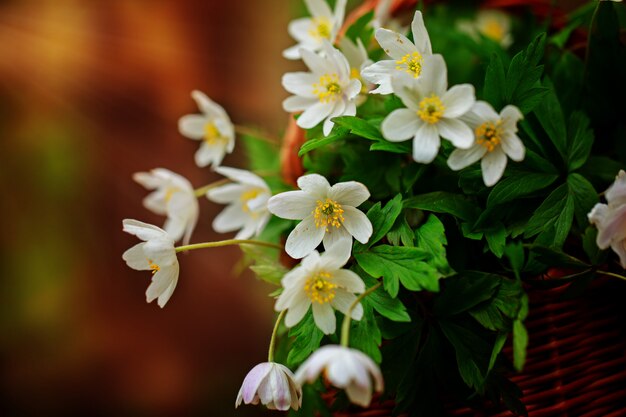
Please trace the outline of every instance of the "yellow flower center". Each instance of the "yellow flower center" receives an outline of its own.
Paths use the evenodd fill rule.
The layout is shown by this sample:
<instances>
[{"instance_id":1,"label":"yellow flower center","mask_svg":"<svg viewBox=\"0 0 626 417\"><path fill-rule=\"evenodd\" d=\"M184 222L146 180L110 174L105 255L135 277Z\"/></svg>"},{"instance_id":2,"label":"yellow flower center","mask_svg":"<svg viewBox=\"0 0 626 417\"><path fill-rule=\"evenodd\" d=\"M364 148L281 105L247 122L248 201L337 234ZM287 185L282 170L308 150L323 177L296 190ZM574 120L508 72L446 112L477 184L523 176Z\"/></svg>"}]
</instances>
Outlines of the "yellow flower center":
<instances>
[{"instance_id":1,"label":"yellow flower center","mask_svg":"<svg viewBox=\"0 0 626 417\"><path fill-rule=\"evenodd\" d=\"M439 97L433 94L429 97L426 97L420 101L419 105L419 109L417 113L420 118L427 123L434 124L438 122L443 116L445 108Z\"/></svg>"},{"instance_id":2,"label":"yellow flower center","mask_svg":"<svg viewBox=\"0 0 626 417\"><path fill-rule=\"evenodd\" d=\"M361 83L361 88L360 93L363 94L368 94L367 87L361 76L359 69L355 68L351 68L350 78L359 80Z\"/></svg>"},{"instance_id":3,"label":"yellow flower center","mask_svg":"<svg viewBox=\"0 0 626 417\"><path fill-rule=\"evenodd\" d=\"M402 57L402 59L396 61L396 69L406 71L410 75L411 75L415 78L419 77L422 71L422 63L423 59L422 55L418 52L412 52L414 53L407 54Z\"/></svg>"},{"instance_id":4,"label":"yellow flower center","mask_svg":"<svg viewBox=\"0 0 626 417\"><path fill-rule=\"evenodd\" d=\"M342 91L337 74L326 74L321 76L319 82L313 85L313 93L318 96L319 100L324 103L332 102L338 99L341 95Z\"/></svg>"},{"instance_id":5,"label":"yellow flower center","mask_svg":"<svg viewBox=\"0 0 626 417\"><path fill-rule=\"evenodd\" d=\"M488 152L492 152L501 142L502 128L501 129L502 121L495 122L497 123L490 122L486 122L482 124L475 129L475 134L477 143L485 147Z\"/></svg>"},{"instance_id":6,"label":"yellow flower center","mask_svg":"<svg viewBox=\"0 0 626 417\"><path fill-rule=\"evenodd\" d=\"M313 18L311 27L308 32L311 37L318 39L330 39L331 35L332 27L331 21L325 17Z\"/></svg>"},{"instance_id":7,"label":"yellow flower center","mask_svg":"<svg viewBox=\"0 0 626 417\"><path fill-rule=\"evenodd\" d=\"M481 33L487 37L499 42L504 38L505 34L505 29L498 21L494 20L490 20L485 23L479 29Z\"/></svg>"},{"instance_id":8,"label":"yellow flower center","mask_svg":"<svg viewBox=\"0 0 626 417\"><path fill-rule=\"evenodd\" d=\"M340 228L344 219L343 215L344 211L341 205L328 198L324 201L318 200L317 205L313 212L316 228L323 227L328 231L329 226L333 226L336 228Z\"/></svg>"},{"instance_id":9,"label":"yellow flower center","mask_svg":"<svg viewBox=\"0 0 626 417\"><path fill-rule=\"evenodd\" d=\"M320 304L330 303L334 298L337 285L331 282L332 276L330 273L321 271L314 275L307 280L304 287L305 292L312 302L316 302Z\"/></svg>"},{"instance_id":10,"label":"yellow flower center","mask_svg":"<svg viewBox=\"0 0 626 417\"><path fill-rule=\"evenodd\" d=\"M216 144L222 142L226 142L226 138L222 136L220 132L216 126L213 122L210 122L205 125L205 130L204 141L210 145Z\"/></svg>"},{"instance_id":11,"label":"yellow flower center","mask_svg":"<svg viewBox=\"0 0 626 417\"><path fill-rule=\"evenodd\" d=\"M242 203L242 207L243 211L252 217L258 216L258 213L252 212L249 206L249 202L254 199L258 197L263 191L263 190L259 188L254 188L256 189L251 189L245 192L240 196L240 200Z\"/></svg>"},{"instance_id":12,"label":"yellow flower center","mask_svg":"<svg viewBox=\"0 0 626 417\"><path fill-rule=\"evenodd\" d=\"M151 259L148 259L149 267L152 271L152 273L153 275L157 273L160 269L159 265L155 264Z\"/></svg>"}]
</instances>

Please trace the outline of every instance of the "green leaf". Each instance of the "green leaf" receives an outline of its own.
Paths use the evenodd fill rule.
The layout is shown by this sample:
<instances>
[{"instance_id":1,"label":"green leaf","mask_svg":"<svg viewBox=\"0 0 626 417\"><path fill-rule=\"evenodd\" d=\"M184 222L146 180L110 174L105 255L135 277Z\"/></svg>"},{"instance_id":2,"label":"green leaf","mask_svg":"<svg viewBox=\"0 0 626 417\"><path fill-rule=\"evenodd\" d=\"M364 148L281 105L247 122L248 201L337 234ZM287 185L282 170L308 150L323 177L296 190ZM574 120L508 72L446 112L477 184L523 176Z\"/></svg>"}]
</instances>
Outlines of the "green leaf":
<instances>
[{"instance_id":1,"label":"green leaf","mask_svg":"<svg viewBox=\"0 0 626 417\"><path fill-rule=\"evenodd\" d=\"M392 297L396 297L399 290L399 282L410 291L418 291L423 289L434 292L439 291L439 279L442 275L429 263L430 255L426 252L417 248L407 247L397 247L385 245L370 248L367 252L353 253L360 267L366 272L376 278L383 277L384 287Z\"/></svg>"},{"instance_id":2,"label":"green leaf","mask_svg":"<svg viewBox=\"0 0 626 417\"><path fill-rule=\"evenodd\" d=\"M469 311L471 316L487 329L497 331L511 331L512 320L517 318L521 307L522 299L524 293L520 281L508 279L500 276L500 284L491 299L474 307ZM493 274L489 274L496 279L497 275Z\"/></svg>"},{"instance_id":3,"label":"green leaf","mask_svg":"<svg viewBox=\"0 0 626 417\"><path fill-rule=\"evenodd\" d=\"M549 267L555 267L579 269L587 269L590 265L570 255L569 255L558 249L546 246L538 245L532 245L530 248L531 253L533 253L538 261Z\"/></svg>"},{"instance_id":4,"label":"green leaf","mask_svg":"<svg viewBox=\"0 0 626 417\"><path fill-rule=\"evenodd\" d=\"M589 120L585 114L581 112L574 112L570 118L568 126L568 143L569 157L568 155L569 170L572 171L576 170L584 165L588 158L594 141L594 134L589 125Z\"/></svg>"},{"instance_id":5,"label":"green leaf","mask_svg":"<svg viewBox=\"0 0 626 417\"><path fill-rule=\"evenodd\" d=\"M516 105L525 114L534 108L540 103L547 93L547 89L537 86L543 71L543 66L538 64L543 56L546 39L546 34L542 33L535 38L524 51L520 51L512 60L509 66L506 77L506 86L504 94L504 102Z\"/></svg>"},{"instance_id":6,"label":"green leaf","mask_svg":"<svg viewBox=\"0 0 626 417\"><path fill-rule=\"evenodd\" d=\"M350 343L351 347L359 350L371 357L376 363L380 364L382 357L379 347L382 341L381 333L374 316L372 306L368 297L362 301L364 314L361 320L351 320Z\"/></svg>"},{"instance_id":7,"label":"green leaf","mask_svg":"<svg viewBox=\"0 0 626 417\"><path fill-rule=\"evenodd\" d=\"M550 89L545 96L540 105L536 107L534 113L554 146L564 161L567 161L567 138L565 120L562 112L561 107L555 92L550 82L546 79L544 85Z\"/></svg>"},{"instance_id":8,"label":"green leaf","mask_svg":"<svg viewBox=\"0 0 626 417\"><path fill-rule=\"evenodd\" d=\"M378 128L374 126L365 120L359 118L354 116L340 116L332 119L335 124L350 130L352 134L368 139L373 140L384 140L382 135Z\"/></svg>"},{"instance_id":9,"label":"green leaf","mask_svg":"<svg viewBox=\"0 0 626 417\"><path fill-rule=\"evenodd\" d=\"M313 150L327 145L344 139L348 136L349 130L345 128L339 127L335 127L329 136L310 139L302 145L298 153L298 156L302 156L307 153Z\"/></svg>"},{"instance_id":10,"label":"green leaf","mask_svg":"<svg viewBox=\"0 0 626 417\"><path fill-rule=\"evenodd\" d=\"M387 318L395 322L411 322L411 319L403 303L399 299L391 297L388 292L381 288L380 288L369 294L366 298L368 304L382 316ZM378 281L370 277L369 280L362 276L368 288L376 284Z\"/></svg>"},{"instance_id":11,"label":"green leaf","mask_svg":"<svg viewBox=\"0 0 626 417\"><path fill-rule=\"evenodd\" d=\"M593 265L598 265L604 262L606 252L601 250L597 245L596 241L598 232L595 227L589 226L585 231L582 241L583 248L590 260Z\"/></svg>"},{"instance_id":12,"label":"green leaf","mask_svg":"<svg viewBox=\"0 0 626 417\"><path fill-rule=\"evenodd\" d=\"M347 30L345 35L354 42L356 43L357 39L369 39L372 30L369 26L369 24L372 20L374 15L374 10L364 14L357 19Z\"/></svg>"},{"instance_id":13,"label":"green leaf","mask_svg":"<svg viewBox=\"0 0 626 417\"><path fill-rule=\"evenodd\" d=\"M559 217L564 210L568 195L568 189L566 184L563 184L552 191L546 199L535 211L533 215L528 222L526 226L525 237L528 238L536 235L545 230L545 228L554 223Z\"/></svg>"},{"instance_id":14,"label":"green leaf","mask_svg":"<svg viewBox=\"0 0 626 417\"><path fill-rule=\"evenodd\" d=\"M507 234L504 225L500 222L495 222L494 226L484 231L484 235L487 241L490 250L496 257L501 258L504 252L506 242L506 238Z\"/></svg>"},{"instance_id":15,"label":"green leaf","mask_svg":"<svg viewBox=\"0 0 626 417\"><path fill-rule=\"evenodd\" d=\"M486 70L483 94L485 100L487 101L497 110L501 109L505 102L503 94L506 88L504 64L501 57L494 53Z\"/></svg>"},{"instance_id":16,"label":"green leaf","mask_svg":"<svg viewBox=\"0 0 626 417\"><path fill-rule=\"evenodd\" d=\"M491 371L495 365L496 361L506 342L507 338L507 332L499 332L497 336L492 350L488 368L487 373L491 372Z\"/></svg>"},{"instance_id":17,"label":"green leaf","mask_svg":"<svg viewBox=\"0 0 626 417\"><path fill-rule=\"evenodd\" d=\"M412 247L415 246L415 236L413 231L407 221L406 216L399 216L396 221L391 230L387 233L387 238L393 246L400 246L400 245Z\"/></svg>"},{"instance_id":18,"label":"green leaf","mask_svg":"<svg viewBox=\"0 0 626 417\"><path fill-rule=\"evenodd\" d=\"M453 272L448 263L446 252L444 245L448 245L443 224L434 214L430 214L427 219L415 232L416 242L416 246L420 249L424 250L432 256L432 261L430 262L442 275L447 276Z\"/></svg>"},{"instance_id":19,"label":"green leaf","mask_svg":"<svg viewBox=\"0 0 626 417\"><path fill-rule=\"evenodd\" d=\"M490 299L500 285L500 276L485 273L468 271L445 280L445 286L440 295L436 298L434 306L434 311L436 315L445 317L455 315L470 309L481 303Z\"/></svg>"},{"instance_id":20,"label":"green leaf","mask_svg":"<svg viewBox=\"0 0 626 417\"><path fill-rule=\"evenodd\" d=\"M390 142L383 139L379 141L374 143L369 147L370 151L382 151L394 153L403 154L411 153L411 141L403 142Z\"/></svg>"},{"instance_id":21,"label":"green leaf","mask_svg":"<svg viewBox=\"0 0 626 417\"><path fill-rule=\"evenodd\" d=\"M528 334L526 328L521 320L518 319L514 321L513 328L513 345L514 367L520 373L523 369L526 358L526 351L528 343Z\"/></svg>"},{"instance_id":22,"label":"green leaf","mask_svg":"<svg viewBox=\"0 0 626 417\"><path fill-rule=\"evenodd\" d=\"M512 175L497 183L489 195L487 201L487 207L491 207L514 200L518 198L530 195L549 186L558 178L557 174L536 173L526 172L517 172Z\"/></svg>"},{"instance_id":23,"label":"green leaf","mask_svg":"<svg viewBox=\"0 0 626 417\"><path fill-rule=\"evenodd\" d=\"M520 279L520 275L525 261L525 256L523 247L521 243L509 243L505 248L504 253L509 260L512 269L515 275L518 280Z\"/></svg>"},{"instance_id":24,"label":"green leaf","mask_svg":"<svg viewBox=\"0 0 626 417\"><path fill-rule=\"evenodd\" d=\"M381 209L381 202L378 202L368 210L367 215L368 218L372 224L373 229L373 233L366 245L355 243L355 251L362 251L376 243L386 235L393 226L395 222L402 210L402 195L398 194Z\"/></svg>"},{"instance_id":25,"label":"green leaf","mask_svg":"<svg viewBox=\"0 0 626 417\"><path fill-rule=\"evenodd\" d=\"M588 224L588 220L587 215L599 200L598 195L596 191L589 181L578 173L571 173L567 179L567 184L569 188L569 193L573 196L574 206L574 211L576 218L578 224L584 227Z\"/></svg>"},{"instance_id":26,"label":"green leaf","mask_svg":"<svg viewBox=\"0 0 626 417\"><path fill-rule=\"evenodd\" d=\"M309 310L303 319L295 326L290 329L289 333L289 337L293 338L293 343L291 346L287 359L287 363L289 367L294 368L306 359L311 353L319 348L323 335L323 333L315 324L311 310L310 308Z\"/></svg>"},{"instance_id":27,"label":"green leaf","mask_svg":"<svg viewBox=\"0 0 626 417\"><path fill-rule=\"evenodd\" d=\"M420 195L404 200L404 208L411 208L438 213L443 213L450 214L460 219L467 221L471 221L476 219L480 213L479 209L473 202L463 195L444 192L434 192Z\"/></svg>"}]
</instances>

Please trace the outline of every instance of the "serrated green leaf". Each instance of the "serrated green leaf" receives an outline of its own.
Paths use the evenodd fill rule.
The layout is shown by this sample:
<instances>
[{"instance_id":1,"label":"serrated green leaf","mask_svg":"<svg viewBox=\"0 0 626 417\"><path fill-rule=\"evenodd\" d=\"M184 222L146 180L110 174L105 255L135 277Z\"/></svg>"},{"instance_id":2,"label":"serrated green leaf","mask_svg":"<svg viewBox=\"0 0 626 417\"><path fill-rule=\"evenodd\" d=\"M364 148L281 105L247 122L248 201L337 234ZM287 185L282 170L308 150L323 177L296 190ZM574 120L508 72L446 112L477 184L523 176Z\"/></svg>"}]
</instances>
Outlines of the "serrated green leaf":
<instances>
[{"instance_id":1,"label":"serrated green leaf","mask_svg":"<svg viewBox=\"0 0 626 417\"><path fill-rule=\"evenodd\" d=\"M415 246L415 237L414 232L411 228L407 221L406 216L402 215L397 218L391 230L387 233L387 238L393 246L399 246L401 245L411 247Z\"/></svg>"},{"instance_id":2,"label":"serrated green leaf","mask_svg":"<svg viewBox=\"0 0 626 417\"><path fill-rule=\"evenodd\" d=\"M435 301L434 308L435 315L446 317L461 313L474 307L481 303L490 299L500 285L501 278L496 275L468 271L445 280L445 287Z\"/></svg>"},{"instance_id":3,"label":"serrated green leaf","mask_svg":"<svg viewBox=\"0 0 626 417\"><path fill-rule=\"evenodd\" d=\"M355 243L354 251L362 251L376 243L386 235L393 226L395 222L402 210L402 195L398 194L383 207L382 209L379 201L367 211L367 216L371 223L373 228L373 233L367 244Z\"/></svg>"},{"instance_id":4,"label":"serrated green leaf","mask_svg":"<svg viewBox=\"0 0 626 417\"><path fill-rule=\"evenodd\" d=\"M512 243L508 244L505 248L504 253L509 260L512 269L515 275L518 280L520 279L520 275L524 264L525 258L524 250L522 244L518 242L519 243Z\"/></svg>"},{"instance_id":5,"label":"serrated green leaf","mask_svg":"<svg viewBox=\"0 0 626 417\"><path fill-rule=\"evenodd\" d=\"M534 113L551 142L560 155L563 161L567 161L567 138L565 120L562 112L561 107L555 92L549 80L546 79L543 85L550 89L540 104L535 108Z\"/></svg>"},{"instance_id":6,"label":"serrated green leaf","mask_svg":"<svg viewBox=\"0 0 626 417\"><path fill-rule=\"evenodd\" d=\"M471 221L476 219L480 213L479 209L473 202L463 195L444 192L431 192L433 193L424 194L409 198L404 201L404 207L418 209L438 213L443 213L450 214L460 219L467 221Z\"/></svg>"},{"instance_id":7,"label":"serrated green leaf","mask_svg":"<svg viewBox=\"0 0 626 417\"><path fill-rule=\"evenodd\" d=\"M525 237L528 238L536 235L540 233L549 225L553 224L557 219L564 209L568 194L567 184L563 184L552 191L546 199L535 211L533 215L528 222L526 226Z\"/></svg>"},{"instance_id":8,"label":"serrated green leaf","mask_svg":"<svg viewBox=\"0 0 626 417\"><path fill-rule=\"evenodd\" d=\"M481 325L490 330L507 332L511 331L512 320L517 319L524 294L521 284L521 281L508 279L494 274L489 274L495 278L500 277L500 284L491 299L469 310L470 315L476 319Z\"/></svg>"},{"instance_id":9,"label":"serrated green leaf","mask_svg":"<svg viewBox=\"0 0 626 417\"><path fill-rule=\"evenodd\" d=\"M500 56L494 53L486 70L484 87L483 92L484 99L487 101L497 110L501 109L505 103L503 93L506 87L504 65Z\"/></svg>"},{"instance_id":10,"label":"serrated green leaf","mask_svg":"<svg viewBox=\"0 0 626 417\"><path fill-rule=\"evenodd\" d=\"M339 127L335 127L329 136L323 137L314 138L309 140L302 145L298 153L298 156L302 156L309 152L313 150L327 145L344 139L348 136L349 130L345 128Z\"/></svg>"},{"instance_id":11,"label":"serrated green leaf","mask_svg":"<svg viewBox=\"0 0 626 417\"><path fill-rule=\"evenodd\" d=\"M340 116L332 119L336 124L344 128L349 129L352 134L368 139L373 140L384 140L382 135L378 128L374 126L367 121L362 119L355 116Z\"/></svg>"},{"instance_id":12,"label":"serrated green leaf","mask_svg":"<svg viewBox=\"0 0 626 417\"><path fill-rule=\"evenodd\" d=\"M568 128L568 149L569 153L568 158L569 170L572 171L576 170L584 165L590 154L594 139L594 134L589 125L589 120L585 114L581 112L574 112L569 119Z\"/></svg>"},{"instance_id":13,"label":"serrated green leaf","mask_svg":"<svg viewBox=\"0 0 626 417\"><path fill-rule=\"evenodd\" d=\"M567 181L569 192L573 197L574 205L574 211L577 223L583 227L588 224L588 220L587 215L599 200L598 195L596 191L589 181L578 173L573 173L568 176Z\"/></svg>"},{"instance_id":14,"label":"serrated green leaf","mask_svg":"<svg viewBox=\"0 0 626 417\"><path fill-rule=\"evenodd\" d=\"M407 247L397 247L385 245L381 245L369 249L368 252L354 253L357 262L362 269L370 275L376 278L383 277L384 287L392 297L396 297L399 290L399 283L409 290L413 291L426 290L433 292L439 291L439 279L441 275L434 267L429 264L430 255L426 252L417 248Z\"/></svg>"},{"instance_id":15,"label":"serrated green leaf","mask_svg":"<svg viewBox=\"0 0 626 417\"><path fill-rule=\"evenodd\" d=\"M391 297L382 287L367 295L368 304L382 316L387 318L395 322L411 322L411 318L408 313L405 306L399 299ZM370 288L378 283L378 281L358 268L354 271L363 279L367 288Z\"/></svg>"},{"instance_id":16,"label":"serrated green leaf","mask_svg":"<svg viewBox=\"0 0 626 417\"><path fill-rule=\"evenodd\" d=\"M462 378L468 386L475 389L479 392L483 390L488 367L491 350L486 342L475 333L459 325L448 320L441 320L439 323L442 331L455 350L458 368Z\"/></svg>"},{"instance_id":17,"label":"serrated green leaf","mask_svg":"<svg viewBox=\"0 0 626 417\"><path fill-rule=\"evenodd\" d=\"M505 227L498 221L494 226L484 231L484 235L487 241L488 246L490 250L496 257L501 258L504 252L506 241L506 237L507 235Z\"/></svg>"},{"instance_id":18,"label":"serrated green leaf","mask_svg":"<svg viewBox=\"0 0 626 417\"><path fill-rule=\"evenodd\" d=\"M487 206L490 207L511 201L521 197L527 196L535 192L546 188L559 178L557 174L552 174L525 172L517 172L512 175L497 183L489 195L487 201Z\"/></svg>"},{"instance_id":19,"label":"serrated green leaf","mask_svg":"<svg viewBox=\"0 0 626 417\"><path fill-rule=\"evenodd\" d=\"M430 214L425 222L419 228L415 230L416 244L417 247L431 254L432 258L431 264L443 275L446 276L452 272L447 260L446 250L444 245L448 244L443 224L434 214Z\"/></svg>"},{"instance_id":20,"label":"serrated green leaf","mask_svg":"<svg viewBox=\"0 0 626 417\"><path fill-rule=\"evenodd\" d=\"M547 266L554 267L581 269L587 269L590 265L570 255L569 255L558 249L546 246L538 245L532 245L530 248L531 253L535 254L535 259Z\"/></svg>"},{"instance_id":21,"label":"serrated green leaf","mask_svg":"<svg viewBox=\"0 0 626 417\"><path fill-rule=\"evenodd\" d=\"M295 326L290 329L289 333L289 337L293 338L293 342L289 351L287 359L287 363L289 367L294 368L306 359L311 353L319 348L323 335L323 333L315 324L311 309L309 310L303 319Z\"/></svg>"},{"instance_id":22,"label":"serrated green leaf","mask_svg":"<svg viewBox=\"0 0 626 417\"><path fill-rule=\"evenodd\" d=\"M374 316L371 301L367 296L362 302L364 314L361 320L352 320L350 332L350 346L361 351L371 357L376 363L381 364L382 356L379 348L382 342L382 338L380 330Z\"/></svg>"}]
</instances>

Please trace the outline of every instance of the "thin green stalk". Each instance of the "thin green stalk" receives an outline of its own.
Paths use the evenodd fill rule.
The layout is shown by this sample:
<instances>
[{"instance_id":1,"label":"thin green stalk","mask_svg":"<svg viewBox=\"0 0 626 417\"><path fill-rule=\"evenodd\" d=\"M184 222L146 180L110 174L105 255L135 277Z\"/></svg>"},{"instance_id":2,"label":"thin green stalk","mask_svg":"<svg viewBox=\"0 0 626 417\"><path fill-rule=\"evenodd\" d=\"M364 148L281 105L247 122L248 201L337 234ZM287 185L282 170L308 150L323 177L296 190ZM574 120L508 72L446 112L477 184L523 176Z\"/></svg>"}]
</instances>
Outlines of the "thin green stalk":
<instances>
[{"instance_id":1,"label":"thin green stalk","mask_svg":"<svg viewBox=\"0 0 626 417\"><path fill-rule=\"evenodd\" d=\"M375 285L371 287L358 297L352 304L349 308L344 317L342 325L341 341L340 342L341 346L348 347L349 345L349 334L350 330L351 314L354 308L367 296L376 290L382 285L382 280Z\"/></svg>"},{"instance_id":2,"label":"thin green stalk","mask_svg":"<svg viewBox=\"0 0 626 417\"><path fill-rule=\"evenodd\" d=\"M206 185L194 190L194 193L196 197L201 197L205 195L207 191L211 189L228 183L232 180L225 178L223 179L222 179Z\"/></svg>"},{"instance_id":3,"label":"thin green stalk","mask_svg":"<svg viewBox=\"0 0 626 417\"><path fill-rule=\"evenodd\" d=\"M600 274L617 278L622 280L626 280L626 276L624 276L606 271L597 270L596 273Z\"/></svg>"},{"instance_id":4,"label":"thin green stalk","mask_svg":"<svg viewBox=\"0 0 626 417\"><path fill-rule=\"evenodd\" d=\"M193 244L176 247L175 250L177 253L186 251L199 249L221 247L225 246L247 244L268 247L277 249L281 250L284 248L280 245L268 242L254 240L234 239L230 239L228 240L218 241L212 242L208 242Z\"/></svg>"},{"instance_id":5,"label":"thin green stalk","mask_svg":"<svg viewBox=\"0 0 626 417\"><path fill-rule=\"evenodd\" d=\"M268 362L273 362L274 360L274 354L276 338L277 333L279 326L279 325L287 310L282 310L278 316L275 323L272 333L269 347L268 352Z\"/></svg>"},{"instance_id":6,"label":"thin green stalk","mask_svg":"<svg viewBox=\"0 0 626 417\"><path fill-rule=\"evenodd\" d=\"M277 147L280 145L280 139L276 138L254 129L239 125L235 125L235 132L241 135L247 136L251 138L257 140L270 144Z\"/></svg>"}]
</instances>

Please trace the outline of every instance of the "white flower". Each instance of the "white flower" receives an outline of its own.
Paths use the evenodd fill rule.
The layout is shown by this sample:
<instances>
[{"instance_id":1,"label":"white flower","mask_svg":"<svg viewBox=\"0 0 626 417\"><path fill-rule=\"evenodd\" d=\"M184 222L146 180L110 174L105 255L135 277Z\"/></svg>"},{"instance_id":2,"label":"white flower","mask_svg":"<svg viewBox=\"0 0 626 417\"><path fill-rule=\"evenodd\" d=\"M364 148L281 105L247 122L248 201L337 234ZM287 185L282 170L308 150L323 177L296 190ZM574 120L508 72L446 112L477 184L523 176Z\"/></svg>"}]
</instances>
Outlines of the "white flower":
<instances>
[{"instance_id":1,"label":"white flower","mask_svg":"<svg viewBox=\"0 0 626 417\"><path fill-rule=\"evenodd\" d=\"M295 378L298 383L313 382L322 374L334 386L345 390L348 397L352 403L365 407L370 405L373 389L377 392L383 392L383 378L380 370L373 360L360 351L346 347L334 345L326 345L314 352L300 367L296 372Z\"/></svg>"},{"instance_id":2,"label":"white flower","mask_svg":"<svg viewBox=\"0 0 626 417\"><path fill-rule=\"evenodd\" d=\"M400 79L394 79L392 83L395 93L408 108L394 110L383 122L381 128L383 136L391 142L400 142L413 138L413 157L416 162L429 163L435 159L440 146L440 137L450 140L457 148L468 149L475 139L472 130L458 118L471 109L475 102L474 87L469 84L457 85L447 90L447 69L442 56L434 54L431 64L424 69L419 79L406 82Z\"/></svg>"},{"instance_id":3,"label":"white flower","mask_svg":"<svg viewBox=\"0 0 626 417\"><path fill-rule=\"evenodd\" d=\"M297 19L290 22L288 28L289 34L299 43L283 51L283 56L288 59L300 59L302 56L301 52L303 49L315 52L322 50L324 41L334 43L337 35L343 23L346 5L347 0L337 0L334 13L324 0L305 0L306 5L311 17Z\"/></svg>"},{"instance_id":4,"label":"white flower","mask_svg":"<svg viewBox=\"0 0 626 417\"><path fill-rule=\"evenodd\" d=\"M247 374L240 389L236 400L235 407L238 407L242 401L246 404L258 404L259 401L269 409L274 409L282 411L286 411L290 408L297 410L301 407L302 397L302 390L300 385L295 382L293 373L284 365L272 362L266 362L257 365Z\"/></svg>"},{"instance_id":5,"label":"white flower","mask_svg":"<svg viewBox=\"0 0 626 417\"><path fill-rule=\"evenodd\" d=\"M366 99L366 95L374 86L369 83L365 83L361 76L361 70L373 63L373 62L369 57L361 39L357 39L356 45L349 37L343 37L340 42L340 47L347 60L350 67L350 78L359 80L361 83L361 88L359 96L356 99L356 104L359 105L363 103Z\"/></svg>"},{"instance_id":6,"label":"white flower","mask_svg":"<svg viewBox=\"0 0 626 417\"><path fill-rule=\"evenodd\" d=\"M233 125L224 109L219 105L211 100L202 92L196 90L192 92L192 97L196 102L202 114L187 115L182 117L179 121L179 130L182 135L191 139L203 141L195 155L195 162L200 167L205 167L211 165L216 166L220 165L226 153L232 153L235 143L235 134Z\"/></svg>"},{"instance_id":7,"label":"white flower","mask_svg":"<svg viewBox=\"0 0 626 417\"><path fill-rule=\"evenodd\" d=\"M127 250L122 257L130 268L137 270L147 270L152 271L152 281L146 292L147 302L151 302L158 297L157 304L163 308L170 298L178 282L179 266L174 246L174 240L168 233L156 226L126 218L123 222L123 230L135 236L144 241Z\"/></svg>"},{"instance_id":8,"label":"white flower","mask_svg":"<svg viewBox=\"0 0 626 417\"><path fill-rule=\"evenodd\" d=\"M307 73L303 72L289 73L285 74L282 79L282 84L287 91L296 95L287 98L283 103L283 108L289 112L304 111L297 121L298 126L307 129L314 127L324 120L323 131L325 136L329 134L334 124L331 119L338 116L356 114L356 104L355 100L361 89L360 80L351 78L350 67L345 56L328 42L323 41L323 56L307 50L302 50L302 58L311 71Z\"/></svg>"},{"instance_id":9,"label":"white flower","mask_svg":"<svg viewBox=\"0 0 626 417\"><path fill-rule=\"evenodd\" d=\"M275 311L288 310L285 319L285 326L291 327L297 324L304 316L311 305L315 324L326 334L333 334L336 328L335 308L345 314L356 300L354 293L361 293L365 292L365 286L361 278L355 273L346 269L341 269L346 263L350 256L350 252L341 247L334 247L320 255L316 250L312 252L302 260L301 264L286 274L281 281L284 290L279 297L275 305ZM352 310L351 317L356 320L361 320L363 313L362 305L360 303Z\"/></svg>"},{"instance_id":10,"label":"white flower","mask_svg":"<svg viewBox=\"0 0 626 417\"><path fill-rule=\"evenodd\" d=\"M290 191L273 196L268 203L269 211L279 217L292 220L303 220L294 229L287 238L285 250L292 258L299 259L309 254L323 241L326 251L336 242L351 250L352 236L361 243L367 243L372 233L372 224L364 213L356 208L368 199L370 194L366 187L361 183L352 181L339 183L331 186L325 178L317 174L309 174L301 177L296 181L301 191Z\"/></svg>"},{"instance_id":11,"label":"white flower","mask_svg":"<svg viewBox=\"0 0 626 417\"><path fill-rule=\"evenodd\" d=\"M507 48L511 45L513 41L511 33L511 19L509 15L502 11L494 9L483 9L478 12L474 21L460 21L457 26L459 30L466 33L475 40L479 40L479 34L491 39L500 44L503 48Z\"/></svg>"},{"instance_id":12,"label":"white flower","mask_svg":"<svg viewBox=\"0 0 626 417\"><path fill-rule=\"evenodd\" d=\"M213 220L213 229L220 233L225 233L239 230L234 239L247 239L261 232L270 218L270 214L267 208L267 202L271 195L270 189L262 178L248 171L226 167L219 167L214 170L234 182L211 189L206 194L208 199L214 202L229 205Z\"/></svg>"},{"instance_id":13,"label":"white flower","mask_svg":"<svg viewBox=\"0 0 626 417\"><path fill-rule=\"evenodd\" d=\"M187 244L196 225L199 213L199 205L192 186L187 179L167 169L159 168L146 172L138 172L133 175L134 180L149 190L156 190L144 198L143 203L146 208L157 214L168 216L163 228L175 241L183 237L183 244Z\"/></svg>"},{"instance_id":14,"label":"white flower","mask_svg":"<svg viewBox=\"0 0 626 417\"><path fill-rule=\"evenodd\" d=\"M596 243L600 249L606 249L610 246L613 251L618 254L621 266L626 269L626 171L620 170L614 182L605 192L605 196L608 204L597 203L588 215L590 223L596 225L598 232Z\"/></svg>"},{"instance_id":15,"label":"white flower","mask_svg":"<svg viewBox=\"0 0 626 417\"><path fill-rule=\"evenodd\" d=\"M499 114L485 101L477 101L470 111L461 118L474 130L475 142L469 149L457 149L452 152L448 160L449 167L454 170L460 170L481 159L482 174L485 185L489 187L495 184L501 177L507 165L507 154L513 161L523 161L525 154L525 149L523 143L517 135L517 122L524 117L517 107L508 104Z\"/></svg>"},{"instance_id":16,"label":"white flower","mask_svg":"<svg viewBox=\"0 0 626 417\"><path fill-rule=\"evenodd\" d=\"M429 65L433 55L430 39L425 27L421 12L416 10L411 26L415 43L411 42L407 37L394 31L382 28L376 30L375 35L378 42L383 49L392 59L377 62L363 69L361 76L366 80L380 86L371 93L386 94L394 93L391 81L393 77L402 76L416 79L420 77L423 69Z\"/></svg>"}]
</instances>

